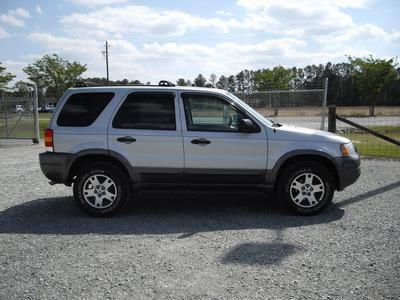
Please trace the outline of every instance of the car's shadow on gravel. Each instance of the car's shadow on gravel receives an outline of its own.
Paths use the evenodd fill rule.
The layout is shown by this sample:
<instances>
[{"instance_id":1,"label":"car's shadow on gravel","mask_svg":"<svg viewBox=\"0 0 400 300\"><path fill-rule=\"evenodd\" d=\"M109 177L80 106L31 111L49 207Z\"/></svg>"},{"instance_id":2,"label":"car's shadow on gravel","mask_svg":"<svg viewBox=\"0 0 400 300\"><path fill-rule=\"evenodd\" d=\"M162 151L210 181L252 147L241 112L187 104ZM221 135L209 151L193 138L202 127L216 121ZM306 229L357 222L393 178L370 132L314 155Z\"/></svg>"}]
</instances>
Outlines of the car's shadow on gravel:
<instances>
[{"instance_id":1,"label":"car's shadow on gravel","mask_svg":"<svg viewBox=\"0 0 400 300\"><path fill-rule=\"evenodd\" d=\"M275 198L264 200L265 196L254 195L216 196L193 196L181 195L179 196L140 196L136 201L129 203L124 212L111 218L94 218L86 215L76 206L72 197L49 198L30 201L11 207L0 213L0 233L41 234L60 234L71 235L78 234L129 235L152 234L179 234L179 238L185 238L200 232L251 229L266 229L281 230L286 228L311 225L331 222L341 219L345 212L332 202L329 208L317 216L305 217L291 215L281 207Z\"/></svg>"}]
</instances>

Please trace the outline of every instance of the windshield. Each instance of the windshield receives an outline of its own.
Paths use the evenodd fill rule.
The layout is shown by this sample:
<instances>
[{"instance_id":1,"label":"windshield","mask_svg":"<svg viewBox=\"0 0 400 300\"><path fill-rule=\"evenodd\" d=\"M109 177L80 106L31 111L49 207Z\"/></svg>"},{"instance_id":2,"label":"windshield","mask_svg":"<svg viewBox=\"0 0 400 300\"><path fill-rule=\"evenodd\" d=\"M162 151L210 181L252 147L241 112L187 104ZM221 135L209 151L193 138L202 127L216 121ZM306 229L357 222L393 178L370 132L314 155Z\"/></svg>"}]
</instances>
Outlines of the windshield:
<instances>
[{"instance_id":1,"label":"windshield","mask_svg":"<svg viewBox=\"0 0 400 300\"><path fill-rule=\"evenodd\" d=\"M229 92L228 91L227 95L232 98L236 101L244 108L248 111L258 119L265 124L269 126L273 126L273 123L268 120L261 114L251 107L236 96L233 94Z\"/></svg>"}]
</instances>

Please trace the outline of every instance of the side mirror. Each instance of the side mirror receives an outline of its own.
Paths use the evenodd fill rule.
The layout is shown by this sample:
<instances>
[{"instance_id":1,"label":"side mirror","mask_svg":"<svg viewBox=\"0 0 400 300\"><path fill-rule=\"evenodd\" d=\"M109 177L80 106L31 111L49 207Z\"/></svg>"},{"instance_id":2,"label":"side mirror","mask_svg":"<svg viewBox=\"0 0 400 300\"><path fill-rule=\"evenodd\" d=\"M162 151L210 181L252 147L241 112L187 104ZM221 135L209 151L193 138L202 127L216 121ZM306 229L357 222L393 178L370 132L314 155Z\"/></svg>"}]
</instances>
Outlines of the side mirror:
<instances>
[{"instance_id":1,"label":"side mirror","mask_svg":"<svg viewBox=\"0 0 400 300\"><path fill-rule=\"evenodd\" d=\"M240 132L250 133L254 132L255 127L254 126L253 122L249 119L242 119L239 121L238 130Z\"/></svg>"}]
</instances>

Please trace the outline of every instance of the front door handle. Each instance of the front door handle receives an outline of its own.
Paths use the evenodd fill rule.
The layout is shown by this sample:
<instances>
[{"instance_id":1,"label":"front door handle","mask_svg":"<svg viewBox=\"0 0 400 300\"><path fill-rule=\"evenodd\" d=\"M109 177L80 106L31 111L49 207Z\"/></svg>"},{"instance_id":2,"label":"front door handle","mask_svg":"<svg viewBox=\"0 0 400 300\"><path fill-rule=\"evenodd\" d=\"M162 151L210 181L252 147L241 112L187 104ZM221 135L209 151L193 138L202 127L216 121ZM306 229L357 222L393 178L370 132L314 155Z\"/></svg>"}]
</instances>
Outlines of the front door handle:
<instances>
[{"instance_id":1,"label":"front door handle","mask_svg":"<svg viewBox=\"0 0 400 300\"><path fill-rule=\"evenodd\" d=\"M126 143L131 143L136 141L137 140L129 136L124 136L126 137L121 137L117 138L118 143L119 142Z\"/></svg>"},{"instance_id":2,"label":"front door handle","mask_svg":"<svg viewBox=\"0 0 400 300\"><path fill-rule=\"evenodd\" d=\"M204 145L212 143L209 140L202 138L198 139L196 139L191 141L192 144L199 145Z\"/></svg>"}]
</instances>

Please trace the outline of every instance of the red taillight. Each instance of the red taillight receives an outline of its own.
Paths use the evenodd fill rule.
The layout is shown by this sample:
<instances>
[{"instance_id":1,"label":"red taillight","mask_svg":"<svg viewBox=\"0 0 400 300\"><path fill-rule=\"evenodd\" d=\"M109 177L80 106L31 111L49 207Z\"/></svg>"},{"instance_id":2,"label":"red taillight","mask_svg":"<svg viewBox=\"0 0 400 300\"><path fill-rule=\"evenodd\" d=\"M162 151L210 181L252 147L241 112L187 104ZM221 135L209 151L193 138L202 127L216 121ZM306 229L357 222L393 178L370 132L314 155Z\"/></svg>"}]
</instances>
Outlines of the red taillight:
<instances>
[{"instance_id":1,"label":"red taillight","mask_svg":"<svg viewBox=\"0 0 400 300\"><path fill-rule=\"evenodd\" d=\"M44 139L45 143L46 151L53 152L54 152L53 134L53 130L49 129L48 128L45 132L45 136Z\"/></svg>"}]
</instances>

